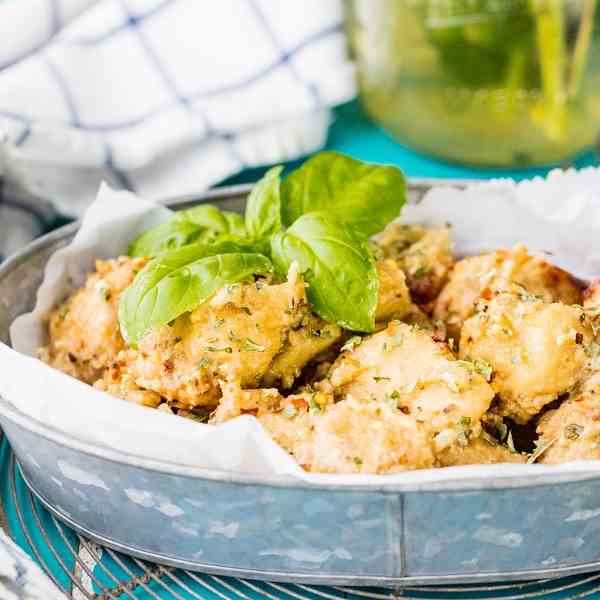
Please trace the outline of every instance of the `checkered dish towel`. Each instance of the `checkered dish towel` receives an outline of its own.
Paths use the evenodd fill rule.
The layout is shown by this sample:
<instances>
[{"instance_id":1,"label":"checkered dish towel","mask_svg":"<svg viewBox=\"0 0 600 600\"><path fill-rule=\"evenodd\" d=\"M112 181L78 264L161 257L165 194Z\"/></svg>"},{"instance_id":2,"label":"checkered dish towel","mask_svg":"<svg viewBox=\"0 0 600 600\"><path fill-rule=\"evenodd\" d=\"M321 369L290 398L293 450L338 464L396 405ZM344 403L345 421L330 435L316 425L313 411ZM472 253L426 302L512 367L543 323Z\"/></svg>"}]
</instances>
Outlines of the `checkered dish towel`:
<instances>
[{"instance_id":1,"label":"checkered dish towel","mask_svg":"<svg viewBox=\"0 0 600 600\"><path fill-rule=\"evenodd\" d=\"M323 145L330 120L330 107L355 95L353 69L346 55L341 0L222 0L207 2L196 0L0 0L0 138L0 172L35 196L52 200L64 214L81 215L103 179L152 199L200 191L242 169L294 159Z\"/></svg>"}]
</instances>

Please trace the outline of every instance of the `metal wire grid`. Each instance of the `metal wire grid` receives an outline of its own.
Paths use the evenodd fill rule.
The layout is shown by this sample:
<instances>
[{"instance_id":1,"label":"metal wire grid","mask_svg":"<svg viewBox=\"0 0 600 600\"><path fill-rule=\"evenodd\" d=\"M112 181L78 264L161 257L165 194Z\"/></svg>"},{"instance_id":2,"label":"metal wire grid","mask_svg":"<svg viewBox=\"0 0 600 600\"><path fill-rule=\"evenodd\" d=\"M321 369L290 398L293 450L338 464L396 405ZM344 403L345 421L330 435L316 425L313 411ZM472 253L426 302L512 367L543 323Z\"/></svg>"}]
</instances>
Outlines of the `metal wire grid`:
<instances>
[{"instance_id":1,"label":"metal wire grid","mask_svg":"<svg viewBox=\"0 0 600 600\"><path fill-rule=\"evenodd\" d=\"M263 600L391 600L398 598L413 600L463 599L480 600L495 598L502 600L514 600L546 598L552 594L554 598L571 599L591 597L600 593L600 573L590 575L516 583L435 587L412 586L394 590L385 589L329 587L256 581L201 574L146 562L97 545L70 530L44 508L27 488L22 502L17 495L18 466L12 451L8 459L9 490L19 525L26 540L39 564L59 588L65 588L44 554L52 556L68 580L67 592L73 600L166 600ZM46 519L55 527L62 545L59 549L44 525ZM35 542L32 524L41 537L43 545Z\"/></svg>"}]
</instances>

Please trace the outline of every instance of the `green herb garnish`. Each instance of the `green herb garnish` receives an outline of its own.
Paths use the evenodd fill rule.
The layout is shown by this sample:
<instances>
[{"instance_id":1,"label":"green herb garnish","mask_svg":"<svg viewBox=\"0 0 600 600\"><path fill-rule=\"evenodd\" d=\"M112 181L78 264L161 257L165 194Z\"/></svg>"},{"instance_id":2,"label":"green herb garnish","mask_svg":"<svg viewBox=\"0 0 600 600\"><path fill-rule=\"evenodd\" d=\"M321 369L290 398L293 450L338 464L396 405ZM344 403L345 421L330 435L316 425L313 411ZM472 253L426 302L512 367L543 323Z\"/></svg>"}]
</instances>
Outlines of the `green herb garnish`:
<instances>
[{"instance_id":1,"label":"green herb garnish","mask_svg":"<svg viewBox=\"0 0 600 600\"><path fill-rule=\"evenodd\" d=\"M241 348L245 352L263 352L266 350L265 346L260 345L255 342L249 338L245 338Z\"/></svg>"}]
</instances>

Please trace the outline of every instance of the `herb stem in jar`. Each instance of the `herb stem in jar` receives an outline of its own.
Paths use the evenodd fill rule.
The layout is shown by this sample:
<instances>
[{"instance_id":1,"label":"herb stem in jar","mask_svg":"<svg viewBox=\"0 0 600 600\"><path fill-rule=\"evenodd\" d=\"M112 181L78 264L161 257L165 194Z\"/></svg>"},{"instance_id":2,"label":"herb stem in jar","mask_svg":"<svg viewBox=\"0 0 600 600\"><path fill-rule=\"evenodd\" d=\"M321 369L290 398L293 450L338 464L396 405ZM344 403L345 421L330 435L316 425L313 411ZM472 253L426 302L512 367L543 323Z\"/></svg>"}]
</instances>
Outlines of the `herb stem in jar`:
<instances>
[{"instance_id":1,"label":"herb stem in jar","mask_svg":"<svg viewBox=\"0 0 600 600\"><path fill-rule=\"evenodd\" d=\"M549 138L556 140L563 138L566 132L566 103L565 83L566 57L564 14L564 0L531 0L530 4L532 13L535 18L537 43L543 94L543 102L535 108L533 116L541 125Z\"/></svg>"},{"instance_id":2,"label":"herb stem in jar","mask_svg":"<svg viewBox=\"0 0 600 600\"><path fill-rule=\"evenodd\" d=\"M574 98L578 95L587 60L593 27L597 0L583 0L581 19L580 24L575 43L568 84L568 94L569 98Z\"/></svg>"}]
</instances>

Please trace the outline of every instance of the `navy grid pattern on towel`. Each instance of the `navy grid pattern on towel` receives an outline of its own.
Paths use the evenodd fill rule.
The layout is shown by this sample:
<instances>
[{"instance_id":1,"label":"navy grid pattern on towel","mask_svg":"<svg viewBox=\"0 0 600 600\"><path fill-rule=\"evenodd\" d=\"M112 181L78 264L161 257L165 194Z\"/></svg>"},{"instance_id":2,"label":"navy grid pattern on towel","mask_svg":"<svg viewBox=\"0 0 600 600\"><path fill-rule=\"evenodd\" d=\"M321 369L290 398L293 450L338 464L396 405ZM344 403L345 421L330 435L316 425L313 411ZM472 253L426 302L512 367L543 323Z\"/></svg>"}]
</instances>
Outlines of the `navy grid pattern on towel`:
<instances>
[{"instance_id":1,"label":"navy grid pattern on towel","mask_svg":"<svg viewBox=\"0 0 600 600\"><path fill-rule=\"evenodd\" d=\"M278 0L224 0L208 5L192 0L97 0L66 24L62 19L64 0L46 0L48 24L41 42L23 50L22 59L0 57L0 128L6 139L3 152L11 174L25 181L25 187L47 198L60 191L69 195L89 191L76 177L84 170L95 182L106 176L113 184L155 196L196 191L244 168L296 158L322 145L329 121L329 107L352 97L354 88L352 68L346 57L340 0L307 0L301 3L283 3ZM57 180L61 174L32 173L29 156L51 155L53 166L71 177L69 185ZM67 212L79 213L78 205Z\"/></svg>"}]
</instances>

